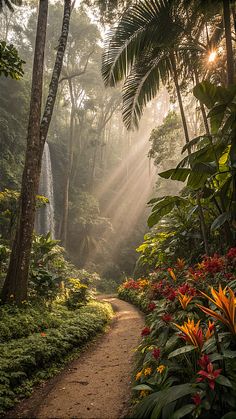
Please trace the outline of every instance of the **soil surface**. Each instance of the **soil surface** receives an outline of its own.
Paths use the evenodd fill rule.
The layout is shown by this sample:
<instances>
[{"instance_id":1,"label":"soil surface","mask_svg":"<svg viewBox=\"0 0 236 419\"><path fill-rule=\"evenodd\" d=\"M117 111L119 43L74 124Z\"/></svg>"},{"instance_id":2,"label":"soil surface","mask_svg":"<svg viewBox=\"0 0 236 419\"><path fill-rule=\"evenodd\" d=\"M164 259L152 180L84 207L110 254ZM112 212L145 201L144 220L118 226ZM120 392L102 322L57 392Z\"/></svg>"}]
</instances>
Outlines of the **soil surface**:
<instances>
[{"instance_id":1,"label":"soil surface","mask_svg":"<svg viewBox=\"0 0 236 419\"><path fill-rule=\"evenodd\" d=\"M111 303L116 313L114 320L108 332L93 343L80 357L69 364L62 372L42 386L36 389L30 398L20 403L15 409L5 416L7 419L14 418L38 418L109 419L119 419L127 417L130 404L131 392L131 374L133 367L134 350L140 339L140 331L144 324L144 317L135 307L114 297L101 298Z\"/></svg>"}]
</instances>

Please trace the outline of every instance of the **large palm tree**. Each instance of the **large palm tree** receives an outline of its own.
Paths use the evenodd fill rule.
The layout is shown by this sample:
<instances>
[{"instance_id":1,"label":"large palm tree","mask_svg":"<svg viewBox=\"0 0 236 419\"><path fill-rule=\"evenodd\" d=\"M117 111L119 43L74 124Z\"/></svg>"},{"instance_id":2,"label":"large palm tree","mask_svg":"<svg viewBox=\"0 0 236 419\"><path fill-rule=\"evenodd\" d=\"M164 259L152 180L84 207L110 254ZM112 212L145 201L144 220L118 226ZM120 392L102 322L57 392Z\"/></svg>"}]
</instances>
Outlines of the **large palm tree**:
<instances>
[{"instance_id":1,"label":"large palm tree","mask_svg":"<svg viewBox=\"0 0 236 419\"><path fill-rule=\"evenodd\" d=\"M106 85L113 86L125 78L123 93L123 114L124 122L127 128L137 127L139 120L148 101L155 97L161 83L166 84L171 78L174 82L179 103L186 141L189 140L180 92L178 63L184 60L188 67L188 58L190 50L203 48L194 41L192 37L188 36L189 32L187 25L183 23L186 17L185 9L175 0L143 0L126 11L118 25L112 29L108 37L103 58L102 72Z\"/></svg>"},{"instance_id":2,"label":"large palm tree","mask_svg":"<svg viewBox=\"0 0 236 419\"><path fill-rule=\"evenodd\" d=\"M106 85L113 86L125 78L123 90L123 119L127 128L137 127L144 108L148 102L156 96L161 82L165 84L171 78L174 83L180 110L186 143L189 143L189 134L181 94L179 79L180 69L184 69L185 74L193 72L193 55L196 59L199 53L205 50L204 45L198 41L205 22L201 14L189 13L184 1L168 0L144 0L133 5L123 16L118 25L109 34L103 58L102 73ZM198 196L199 216L206 252L208 252L205 221ZM191 153L190 147L187 153Z\"/></svg>"}]
</instances>

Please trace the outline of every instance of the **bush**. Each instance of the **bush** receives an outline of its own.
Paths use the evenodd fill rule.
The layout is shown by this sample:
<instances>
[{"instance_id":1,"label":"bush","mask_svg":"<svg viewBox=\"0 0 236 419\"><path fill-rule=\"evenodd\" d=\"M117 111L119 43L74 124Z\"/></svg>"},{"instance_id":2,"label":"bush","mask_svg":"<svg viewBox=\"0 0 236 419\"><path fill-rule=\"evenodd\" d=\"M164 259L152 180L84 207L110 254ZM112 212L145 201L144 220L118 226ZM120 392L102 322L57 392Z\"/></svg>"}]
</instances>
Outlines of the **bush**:
<instances>
[{"instance_id":1,"label":"bush","mask_svg":"<svg viewBox=\"0 0 236 419\"><path fill-rule=\"evenodd\" d=\"M52 313L42 309L31 308L21 309L13 307L6 307L2 308L3 317L0 324L1 335L0 352L1 350L0 367L0 412L4 412L8 408L12 407L19 397L30 395L32 385L41 380L46 378L55 372L55 368L64 364L68 358L68 352L72 353L79 349L99 332L101 332L106 324L112 318L112 311L109 304L98 302L90 302L89 304L71 312L64 307L59 305L53 308Z\"/></svg>"},{"instance_id":2,"label":"bush","mask_svg":"<svg viewBox=\"0 0 236 419\"><path fill-rule=\"evenodd\" d=\"M67 282L67 290L68 296L66 300L66 304L68 308L73 309L82 305L86 302L88 301L89 296L88 291L88 287L80 282L80 280L76 278L69 278Z\"/></svg>"}]
</instances>

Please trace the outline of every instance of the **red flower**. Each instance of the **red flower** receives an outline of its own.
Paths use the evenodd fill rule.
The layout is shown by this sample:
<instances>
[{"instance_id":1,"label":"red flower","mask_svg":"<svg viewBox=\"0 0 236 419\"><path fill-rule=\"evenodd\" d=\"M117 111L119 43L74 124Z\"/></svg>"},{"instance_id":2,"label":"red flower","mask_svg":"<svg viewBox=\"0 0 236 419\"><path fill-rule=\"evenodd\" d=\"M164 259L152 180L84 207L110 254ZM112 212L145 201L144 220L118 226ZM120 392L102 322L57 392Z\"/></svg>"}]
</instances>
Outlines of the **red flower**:
<instances>
[{"instance_id":1,"label":"red flower","mask_svg":"<svg viewBox=\"0 0 236 419\"><path fill-rule=\"evenodd\" d=\"M202 355L198 362L199 366L204 370L206 369L208 364L210 363L210 359L209 356L204 354L205 355Z\"/></svg>"},{"instance_id":2,"label":"red flower","mask_svg":"<svg viewBox=\"0 0 236 419\"><path fill-rule=\"evenodd\" d=\"M156 304L153 302L152 302L148 305L147 309L148 307L148 311L152 311L156 308Z\"/></svg>"},{"instance_id":3,"label":"red flower","mask_svg":"<svg viewBox=\"0 0 236 419\"><path fill-rule=\"evenodd\" d=\"M227 256L229 259L235 259L236 257L236 247L232 248L231 247L228 251Z\"/></svg>"},{"instance_id":4,"label":"red flower","mask_svg":"<svg viewBox=\"0 0 236 419\"><path fill-rule=\"evenodd\" d=\"M142 331L141 334L142 337L148 336L151 332L150 328L146 326Z\"/></svg>"},{"instance_id":5,"label":"red flower","mask_svg":"<svg viewBox=\"0 0 236 419\"><path fill-rule=\"evenodd\" d=\"M200 405L201 403L201 398L199 393L195 393L192 397L192 399L196 406Z\"/></svg>"},{"instance_id":6,"label":"red flower","mask_svg":"<svg viewBox=\"0 0 236 419\"><path fill-rule=\"evenodd\" d=\"M190 285L186 283L182 285L177 289L178 293L180 293L184 295L193 296L196 294L196 289L190 286Z\"/></svg>"},{"instance_id":7,"label":"red flower","mask_svg":"<svg viewBox=\"0 0 236 419\"><path fill-rule=\"evenodd\" d=\"M173 290L169 290L171 291L167 294L166 298L170 301L174 301L176 297L176 292Z\"/></svg>"},{"instance_id":8,"label":"red flower","mask_svg":"<svg viewBox=\"0 0 236 419\"><path fill-rule=\"evenodd\" d=\"M197 378L196 382L201 382L205 380L206 379L208 380L208 384L212 391L215 387L215 380L220 374L222 370L223 369L219 369L214 371L214 367L212 363L209 363L206 368L206 371L202 370L201 370L197 373L203 377L201 377Z\"/></svg>"},{"instance_id":9,"label":"red flower","mask_svg":"<svg viewBox=\"0 0 236 419\"><path fill-rule=\"evenodd\" d=\"M206 273L214 274L220 272L224 269L224 262L222 258L221 258L216 254L212 257L205 257L204 260L201 265L202 265L204 271L208 272Z\"/></svg>"},{"instance_id":10,"label":"red flower","mask_svg":"<svg viewBox=\"0 0 236 419\"><path fill-rule=\"evenodd\" d=\"M160 356L160 349L158 348L154 348L153 353L152 351L152 356L157 360Z\"/></svg>"},{"instance_id":11,"label":"red flower","mask_svg":"<svg viewBox=\"0 0 236 419\"><path fill-rule=\"evenodd\" d=\"M162 320L166 322L170 322L172 320L172 316L168 313L167 313L162 316Z\"/></svg>"},{"instance_id":12,"label":"red flower","mask_svg":"<svg viewBox=\"0 0 236 419\"><path fill-rule=\"evenodd\" d=\"M139 284L136 282L138 281L136 281L131 278L131 279L125 281L123 285L123 288L130 289L139 289Z\"/></svg>"}]
</instances>

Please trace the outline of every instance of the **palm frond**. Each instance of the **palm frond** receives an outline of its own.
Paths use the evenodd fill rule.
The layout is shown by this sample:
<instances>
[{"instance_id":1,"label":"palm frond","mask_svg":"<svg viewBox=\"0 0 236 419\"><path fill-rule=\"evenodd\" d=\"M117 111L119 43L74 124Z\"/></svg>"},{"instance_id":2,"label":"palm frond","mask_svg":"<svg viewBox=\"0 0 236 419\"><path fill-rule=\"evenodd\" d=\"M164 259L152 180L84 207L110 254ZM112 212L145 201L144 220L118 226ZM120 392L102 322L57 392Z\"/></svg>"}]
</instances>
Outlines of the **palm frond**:
<instances>
[{"instance_id":1,"label":"palm frond","mask_svg":"<svg viewBox=\"0 0 236 419\"><path fill-rule=\"evenodd\" d=\"M126 79L123 89L123 109L122 111L124 123L127 129L137 128L145 106L151 100L156 96L160 86L160 82L165 83L170 75L171 67L169 59L165 52L160 50L158 54L156 50L151 53L147 53L141 58L135 62L130 73Z\"/></svg>"},{"instance_id":2,"label":"palm frond","mask_svg":"<svg viewBox=\"0 0 236 419\"><path fill-rule=\"evenodd\" d=\"M137 56L145 49L155 46L163 46L170 45L181 34L183 29L177 15L174 12L174 7L177 3L173 0L145 0L134 5L124 14L117 27L113 28L108 35L106 40L102 63L102 73L105 84L113 86L123 79L128 75L133 64Z\"/></svg>"}]
</instances>

